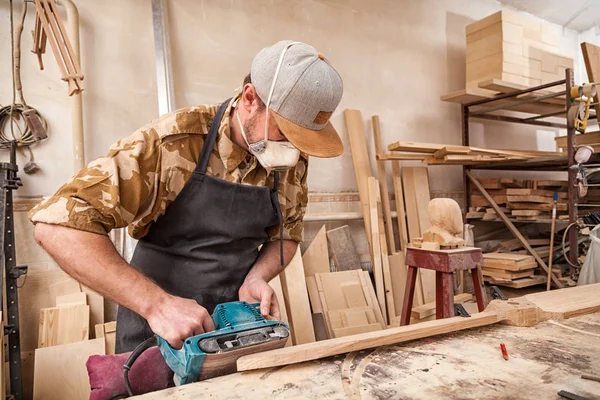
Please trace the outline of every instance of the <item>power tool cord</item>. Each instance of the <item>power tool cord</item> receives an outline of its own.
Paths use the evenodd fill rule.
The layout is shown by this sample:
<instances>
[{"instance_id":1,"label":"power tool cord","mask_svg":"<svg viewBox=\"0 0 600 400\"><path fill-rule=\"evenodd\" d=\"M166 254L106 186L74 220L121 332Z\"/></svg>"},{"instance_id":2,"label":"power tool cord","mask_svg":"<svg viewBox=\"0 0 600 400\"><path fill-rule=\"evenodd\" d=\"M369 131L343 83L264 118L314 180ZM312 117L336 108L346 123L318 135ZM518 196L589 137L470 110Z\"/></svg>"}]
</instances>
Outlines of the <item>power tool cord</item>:
<instances>
[{"instance_id":1,"label":"power tool cord","mask_svg":"<svg viewBox=\"0 0 600 400\"><path fill-rule=\"evenodd\" d=\"M132 396L134 395L129 378L129 372L137 358L149 348L158 345L157 336L154 335L143 342L135 348L128 358L123 367L124 371L123 373L124 381L128 396ZM122 396L117 398L123 398Z\"/></svg>"}]
</instances>

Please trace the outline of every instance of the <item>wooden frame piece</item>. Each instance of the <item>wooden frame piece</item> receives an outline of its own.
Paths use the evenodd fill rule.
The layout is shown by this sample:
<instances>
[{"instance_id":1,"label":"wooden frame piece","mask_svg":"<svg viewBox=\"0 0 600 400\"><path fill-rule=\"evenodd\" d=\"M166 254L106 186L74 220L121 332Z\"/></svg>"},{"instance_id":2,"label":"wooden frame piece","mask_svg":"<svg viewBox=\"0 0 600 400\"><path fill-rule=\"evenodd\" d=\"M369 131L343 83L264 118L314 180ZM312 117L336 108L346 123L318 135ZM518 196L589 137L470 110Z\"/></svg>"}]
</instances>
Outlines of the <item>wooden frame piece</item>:
<instances>
[{"instance_id":1,"label":"wooden frame piece","mask_svg":"<svg viewBox=\"0 0 600 400\"><path fill-rule=\"evenodd\" d=\"M508 325L523 326L533 326L549 319L564 319L600 311L600 298L596 295L600 289L600 283L578 287L533 294L511 299L511 301L493 300L485 311L474 315L468 318L456 317L431 321L373 332L322 341L305 345L253 354L239 358L237 362L237 371L244 371L286 365L387 345L478 327L490 325L500 322Z\"/></svg>"},{"instance_id":2,"label":"wooden frame piece","mask_svg":"<svg viewBox=\"0 0 600 400\"><path fill-rule=\"evenodd\" d=\"M386 235L387 251L387 255L390 255L396 252L395 237L392 222L388 186L387 181L386 164L384 160L377 160L377 173L380 187L382 208ZM372 122L374 146L376 155L383 154L383 151L381 141L381 136L379 120L379 116L372 116Z\"/></svg>"},{"instance_id":3,"label":"wooden frame piece","mask_svg":"<svg viewBox=\"0 0 600 400\"><path fill-rule=\"evenodd\" d=\"M348 134L350 141L351 151L358 188L365 229L371 255L372 253L372 244L370 215L369 204L369 193L367 180L372 174L367 148L366 140L361 112L357 110L345 109L344 113Z\"/></svg>"},{"instance_id":4,"label":"wooden frame piece","mask_svg":"<svg viewBox=\"0 0 600 400\"><path fill-rule=\"evenodd\" d=\"M375 279L375 287L379 304L387 326L387 317L386 298L383 271L382 257L383 253L381 236L379 230L378 215L379 187L377 179L373 177L369 177L368 180L369 200L371 229L372 251L373 274Z\"/></svg>"}]
</instances>

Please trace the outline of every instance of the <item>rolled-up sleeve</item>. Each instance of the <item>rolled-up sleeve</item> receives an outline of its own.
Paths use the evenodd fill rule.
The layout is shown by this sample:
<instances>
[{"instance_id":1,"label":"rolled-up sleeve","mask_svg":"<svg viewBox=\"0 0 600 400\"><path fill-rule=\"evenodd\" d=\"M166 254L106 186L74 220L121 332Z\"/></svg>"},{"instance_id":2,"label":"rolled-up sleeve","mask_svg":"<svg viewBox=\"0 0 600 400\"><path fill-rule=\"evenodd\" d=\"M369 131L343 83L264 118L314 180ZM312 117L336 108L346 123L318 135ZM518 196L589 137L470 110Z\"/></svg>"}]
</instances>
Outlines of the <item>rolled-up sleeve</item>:
<instances>
[{"instance_id":1,"label":"rolled-up sleeve","mask_svg":"<svg viewBox=\"0 0 600 400\"><path fill-rule=\"evenodd\" d=\"M150 125L140 129L130 136L112 145L107 155L91 162L58 190L55 194L42 200L29 213L30 220L34 223L40 222L59 225L99 234L106 234L113 229L128 226L138 213L141 207L151 201L157 178L160 174L159 150L160 140L155 130Z\"/></svg>"},{"instance_id":2,"label":"rolled-up sleeve","mask_svg":"<svg viewBox=\"0 0 600 400\"><path fill-rule=\"evenodd\" d=\"M303 241L304 221L308 199L308 189L307 185L308 169L308 156L303 155L296 166L292 169L282 174L279 189L279 199L282 210L284 226L283 229L283 239L289 240L293 240L299 243ZM279 226L273 226L268 229L268 233L270 241L279 240L280 236L280 230Z\"/></svg>"}]
</instances>

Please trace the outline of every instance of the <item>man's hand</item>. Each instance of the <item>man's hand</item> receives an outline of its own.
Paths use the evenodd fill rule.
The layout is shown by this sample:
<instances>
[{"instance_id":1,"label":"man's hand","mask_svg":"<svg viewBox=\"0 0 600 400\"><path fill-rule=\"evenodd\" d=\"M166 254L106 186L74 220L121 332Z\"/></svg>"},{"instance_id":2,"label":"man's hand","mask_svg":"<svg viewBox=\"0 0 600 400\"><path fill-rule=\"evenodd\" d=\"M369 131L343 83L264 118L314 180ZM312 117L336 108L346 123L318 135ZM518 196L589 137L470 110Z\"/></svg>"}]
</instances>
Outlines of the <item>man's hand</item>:
<instances>
[{"instance_id":1,"label":"man's hand","mask_svg":"<svg viewBox=\"0 0 600 400\"><path fill-rule=\"evenodd\" d=\"M243 284L239 290L239 300L248 302L249 304L260 302L261 313L265 318L278 320L281 318L280 313L280 308L277 297L272 289L265 280L256 278L258 279L247 279Z\"/></svg>"},{"instance_id":2,"label":"man's hand","mask_svg":"<svg viewBox=\"0 0 600 400\"><path fill-rule=\"evenodd\" d=\"M166 301L156 304L146 318L152 331L167 341L174 349L179 349L183 346L183 341L192 336L215 330L215 327L211 317L206 309L198 304L195 300L173 296L169 296Z\"/></svg>"}]
</instances>

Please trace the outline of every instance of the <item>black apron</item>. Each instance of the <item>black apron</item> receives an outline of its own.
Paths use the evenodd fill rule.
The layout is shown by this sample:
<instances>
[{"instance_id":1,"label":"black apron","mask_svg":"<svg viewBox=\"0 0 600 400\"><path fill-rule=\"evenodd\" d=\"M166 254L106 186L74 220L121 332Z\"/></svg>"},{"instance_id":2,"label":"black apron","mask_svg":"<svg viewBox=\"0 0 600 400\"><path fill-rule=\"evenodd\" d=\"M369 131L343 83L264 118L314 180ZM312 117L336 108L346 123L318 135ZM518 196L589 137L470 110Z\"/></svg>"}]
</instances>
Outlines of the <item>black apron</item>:
<instances>
[{"instance_id":1,"label":"black apron","mask_svg":"<svg viewBox=\"0 0 600 400\"><path fill-rule=\"evenodd\" d=\"M139 241L130 264L151 279L170 294L195 300L211 314L217 304L238 300L238 291L246 276L258 257L258 247L269 239L265 229L281 221L276 180L273 191L263 186L259 187L229 182L206 174L207 165L216 140L223 115L230 101L228 100L219 107L207 136L195 170L182 190L163 215L151 227L147 235ZM129 352L153 334L146 320L136 313L119 305L117 320L116 353Z\"/></svg>"}]
</instances>

